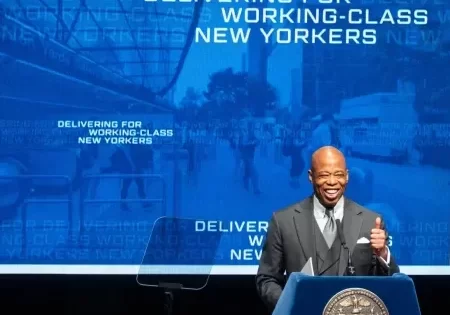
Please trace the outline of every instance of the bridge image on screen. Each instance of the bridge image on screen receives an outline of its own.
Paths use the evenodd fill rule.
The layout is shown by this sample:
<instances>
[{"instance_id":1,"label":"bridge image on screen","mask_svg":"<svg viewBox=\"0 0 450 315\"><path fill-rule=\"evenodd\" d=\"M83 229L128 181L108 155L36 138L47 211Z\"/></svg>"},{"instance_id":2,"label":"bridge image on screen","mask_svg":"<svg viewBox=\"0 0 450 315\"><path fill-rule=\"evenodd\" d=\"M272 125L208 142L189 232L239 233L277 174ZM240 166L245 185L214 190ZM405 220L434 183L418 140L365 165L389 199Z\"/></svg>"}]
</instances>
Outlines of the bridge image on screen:
<instances>
[{"instance_id":1,"label":"bridge image on screen","mask_svg":"<svg viewBox=\"0 0 450 315\"><path fill-rule=\"evenodd\" d=\"M311 195L312 189L306 177L312 151L323 145L336 145L346 156L351 178L345 196L383 215L389 230L391 249L405 274L449 273L450 176L449 122L450 6L387 5L367 2L350 5L370 12L372 19L379 19L386 10L428 9L427 25L382 24L369 26L377 31L377 43L369 45L353 42L338 44L302 42L274 37L268 41L261 29L287 34L301 27L310 29L351 28L359 32L366 26L337 21L334 26L318 22L308 26L289 23L225 21L224 16L229 8L258 10L290 8L320 10L319 4L224 3L199 1L190 3L128 0L4 0L0 5L0 150L0 273L138 273L154 223L161 217L193 218L195 230L203 239L207 233L222 233L211 274L255 274L270 214ZM249 31L248 40L233 40L224 29Z\"/></svg>"}]
</instances>

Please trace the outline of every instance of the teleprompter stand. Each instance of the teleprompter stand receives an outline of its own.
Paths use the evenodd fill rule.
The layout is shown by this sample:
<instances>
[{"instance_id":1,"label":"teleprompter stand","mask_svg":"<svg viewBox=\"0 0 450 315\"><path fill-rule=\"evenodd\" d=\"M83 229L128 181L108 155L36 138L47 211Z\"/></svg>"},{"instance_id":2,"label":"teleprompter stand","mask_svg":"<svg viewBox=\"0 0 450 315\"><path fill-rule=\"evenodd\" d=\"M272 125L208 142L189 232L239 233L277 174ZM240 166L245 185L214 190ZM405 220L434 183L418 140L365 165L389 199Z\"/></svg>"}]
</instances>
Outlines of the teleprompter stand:
<instances>
[{"instance_id":1,"label":"teleprompter stand","mask_svg":"<svg viewBox=\"0 0 450 315\"><path fill-rule=\"evenodd\" d=\"M172 315L173 313L174 301L174 291L182 290L183 289L183 285L178 283L174 283L161 282L157 285L164 290L164 313L167 315Z\"/></svg>"},{"instance_id":2,"label":"teleprompter stand","mask_svg":"<svg viewBox=\"0 0 450 315\"><path fill-rule=\"evenodd\" d=\"M164 290L164 311L166 315L174 315L175 300L176 294L185 290L197 291L203 289L207 285L212 267L215 260L217 249L220 243L222 232L198 232L195 228L197 220L166 217L161 217L155 221L139 271L136 279L138 284L144 286L158 288Z\"/></svg>"}]
</instances>

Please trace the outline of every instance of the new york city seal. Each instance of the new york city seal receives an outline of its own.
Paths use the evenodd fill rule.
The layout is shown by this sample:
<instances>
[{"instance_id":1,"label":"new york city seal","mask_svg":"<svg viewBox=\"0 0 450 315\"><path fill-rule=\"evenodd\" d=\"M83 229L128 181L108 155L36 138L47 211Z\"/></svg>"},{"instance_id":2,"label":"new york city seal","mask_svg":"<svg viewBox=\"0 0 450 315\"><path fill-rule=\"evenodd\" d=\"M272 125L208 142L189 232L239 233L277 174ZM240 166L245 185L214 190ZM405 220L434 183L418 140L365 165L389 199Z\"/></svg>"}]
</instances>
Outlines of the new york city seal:
<instances>
[{"instance_id":1,"label":"new york city seal","mask_svg":"<svg viewBox=\"0 0 450 315\"><path fill-rule=\"evenodd\" d=\"M374 293L368 290L360 288L350 288L339 292L332 297L327 304L323 312L323 315L350 315L354 314L367 315L389 315L387 308L381 299Z\"/></svg>"}]
</instances>

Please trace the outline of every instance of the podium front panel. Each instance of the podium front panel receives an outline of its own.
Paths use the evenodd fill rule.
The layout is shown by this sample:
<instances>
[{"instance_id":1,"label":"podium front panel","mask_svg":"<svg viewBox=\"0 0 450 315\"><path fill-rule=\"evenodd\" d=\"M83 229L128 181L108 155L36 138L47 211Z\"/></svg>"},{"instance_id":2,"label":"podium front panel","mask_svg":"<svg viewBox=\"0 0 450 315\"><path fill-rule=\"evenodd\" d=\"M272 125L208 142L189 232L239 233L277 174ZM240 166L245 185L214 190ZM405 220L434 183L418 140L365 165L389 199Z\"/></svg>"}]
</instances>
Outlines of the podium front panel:
<instances>
[{"instance_id":1,"label":"podium front panel","mask_svg":"<svg viewBox=\"0 0 450 315\"><path fill-rule=\"evenodd\" d=\"M420 315L420 311L413 281L408 276L401 274L397 274L390 277L319 277L307 276L297 273L293 273L290 277L284 289L273 314L278 315L343 315L358 314L365 315L378 314L372 312L372 308L379 309L374 301L379 300L384 305L387 311L377 315ZM342 299L342 306L334 309L341 311L336 313L332 312L326 313L325 311L327 304L333 299ZM353 289L356 294L350 295L348 293L351 303L342 298L343 291L348 289ZM370 293L365 296L361 292L366 290ZM347 314L345 309L353 309Z\"/></svg>"}]
</instances>

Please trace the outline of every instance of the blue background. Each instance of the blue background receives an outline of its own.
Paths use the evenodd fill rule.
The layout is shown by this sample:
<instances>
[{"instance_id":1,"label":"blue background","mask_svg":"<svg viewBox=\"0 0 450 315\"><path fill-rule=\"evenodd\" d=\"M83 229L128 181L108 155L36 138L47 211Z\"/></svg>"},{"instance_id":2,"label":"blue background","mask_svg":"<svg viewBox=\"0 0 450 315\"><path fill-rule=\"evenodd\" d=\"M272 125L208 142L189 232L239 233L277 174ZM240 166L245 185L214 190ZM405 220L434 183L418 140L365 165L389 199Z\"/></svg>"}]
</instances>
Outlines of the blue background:
<instances>
[{"instance_id":1,"label":"blue background","mask_svg":"<svg viewBox=\"0 0 450 315\"><path fill-rule=\"evenodd\" d=\"M380 16L385 9L428 9L428 25L371 25L377 32L377 44L265 44L255 30L270 25L237 23L230 25L223 22L220 9L231 5L224 3L171 3L116 0L95 0L5 0L0 3L0 208L1 229L0 264L85 264L118 265L141 264L154 221L162 216L227 221L267 221L273 212L308 196L312 191L306 177L311 153L322 145L336 145L346 154L351 177L346 196L384 215L392 240L392 249L400 265L449 265L450 119L450 5L438 0L396 2L362 0L348 5L329 5L336 8L369 8L374 16ZM85 130L57 128L57 120L99 120L140 121L155 128L173 129L175 136L168 140L156 139L151 147L136 146L131 163L123 148L112 145L79 145L77 139ZM196 27L235 27L252 28L252 36L247 43L214 44L194 41ZM216 265L256 265L257 259L239 260L230 258L230 249L250 249L248 233L224 233ZM125 174L136 173L131 165L140 165L143 194L133 179L129 190L124 185ZM306 27L329 28L333 26L319 24ZM340 21L336 27L352 27ZM256 139L256 147L249 144L250 139Z\"/></svg>"}]
</instances>

